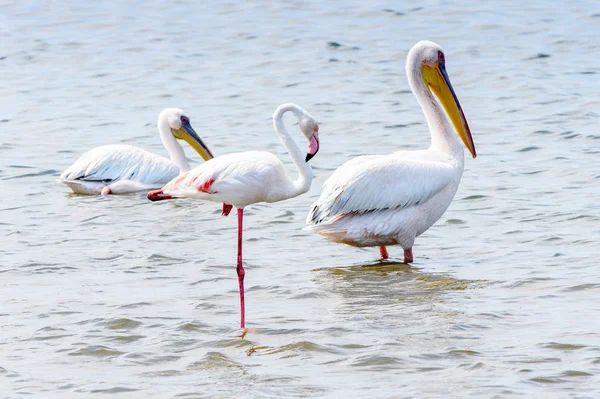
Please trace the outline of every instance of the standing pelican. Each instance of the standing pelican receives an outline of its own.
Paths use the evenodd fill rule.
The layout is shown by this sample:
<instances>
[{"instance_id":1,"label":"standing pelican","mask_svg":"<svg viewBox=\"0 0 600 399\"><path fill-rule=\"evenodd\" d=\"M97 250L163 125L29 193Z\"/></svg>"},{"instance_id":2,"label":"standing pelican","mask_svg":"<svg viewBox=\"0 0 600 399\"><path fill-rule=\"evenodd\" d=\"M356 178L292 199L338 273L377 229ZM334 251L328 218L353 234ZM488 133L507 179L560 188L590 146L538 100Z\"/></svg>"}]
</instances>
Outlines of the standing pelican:
<instances>
[{"instance_id":1,"label":"standing pelican","mask_svg":"<svg viewBox=\"0 0 600 399\"><path fill-rule=\"evenodd\" d=\"M308 162L319 150L318 125L313 117L302 108L294 104L283 104L278 107L273 116L274 128L291 157L300 175L295 181L288 176L281 161L272 153L261 151L254 151L228 154L216 157L169 182L163 189L148 193L148 198L153 201L182 197L187 197L223 203L223 215L228 215L234 205L237 209L238 219L238 238L237 271L240 295L241 318L240 327L245 328L244 281L245 272L242 261L242 244L243 216L244 206L261 202L271 203L295 197L308 191L313 177L311 168ZM308 141L308 151L305 157L288 132L283 122L283 115L290 110L298 119L300 130Z\"/></svg>"},{"instance_id":2,"label":"standing pelican","mask_svg":"<svg viewBox=\"0 0 600 399\"><path fill-rule=\"evenodd\" d=\"M409 84L425 115L431 136L431 145L429 149L416 151L399 151L389 155L356 157L339 167L325 183L319 199L312 205L307 218L308 228L336 242L362 247L379 246L382 259L388 257L386 245L400 245L404 250L404 263L413 263L412 247L415 239L435 223L449 206L457 190L464 168L464 158L461 143L455 135L436 99L441 103L461 140L475 159L476 151L468 125L445 68L445 56L440 46L430 41L420 41L409 51L407 62L407 72Z\"/></svg>"},{"instance_id":3,"label":"standing pelican","mask_svg":"<svg viewBox=\"0 0 600 399\"><path fill-rule=\"evenodd\" d=\"M160 113L158 119L158 128L161 139L170 156L170 160L131 145L105 145L96 147L85 153L61 174L60 181L68 185L75 193L86 194L124 194L159 187L182 173L188 172L190 168L182 148L176 139L184 140L201 155L204 160L210 160L213 156L209 150L191 126L190 120L181 109L167 108Z\"/></svg>"}]
</instances>

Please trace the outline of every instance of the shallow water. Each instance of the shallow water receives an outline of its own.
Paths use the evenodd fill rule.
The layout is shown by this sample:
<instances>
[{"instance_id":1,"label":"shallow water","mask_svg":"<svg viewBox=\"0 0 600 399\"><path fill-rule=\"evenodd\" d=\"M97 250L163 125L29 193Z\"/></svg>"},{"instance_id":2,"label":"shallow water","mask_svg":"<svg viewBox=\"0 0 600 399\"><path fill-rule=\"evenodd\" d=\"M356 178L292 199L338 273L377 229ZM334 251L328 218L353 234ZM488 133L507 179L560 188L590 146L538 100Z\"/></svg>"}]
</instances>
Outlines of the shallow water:
<instances>
[{"instance_id":1,"label":"shallow water","mask_svg":"<svg viewBox=\"0 0 600 399\"><path fill-rule=\"evenodd\" d=\"M334 397L358 398L521 397L595 398L600 396L600 204L600 66L600 12L595 2L535 2L525 7L521 3L345 2L335 7L318 2L269 2L202 4L162 1L116 5L79 3L11 2L1 4L0 68L2 72L0 122L0 380L0 398L121 396L129 398ZM240 338L235 260L235 217L220 217L220 205L195 201L149 203L143 193L117 197L74 196L54 180L81 152L99 144L127 142L165 155L154 125L159 110L170 106L185 108L197 130L216 154L249 149L271 149L292 167L271 126L271 114L279 103L292 101L306 107L321 123L321 151L312 162L316 178L310 193L289 201L246 208L245 241L248 334ZM378 251L338 245L301 230L307 210L332 170L353 156L427 147L429 141L423 117L403 75L406 53L420 39L437 40L445 49L449 75L469 121L479 157L467 160L461 186L451 207L438 223L416 241L414 266L400 265L401 248L388 248L395 262L377 263ZM194 164L199 158L187 150Z\"/></svg>"}]
</instances>

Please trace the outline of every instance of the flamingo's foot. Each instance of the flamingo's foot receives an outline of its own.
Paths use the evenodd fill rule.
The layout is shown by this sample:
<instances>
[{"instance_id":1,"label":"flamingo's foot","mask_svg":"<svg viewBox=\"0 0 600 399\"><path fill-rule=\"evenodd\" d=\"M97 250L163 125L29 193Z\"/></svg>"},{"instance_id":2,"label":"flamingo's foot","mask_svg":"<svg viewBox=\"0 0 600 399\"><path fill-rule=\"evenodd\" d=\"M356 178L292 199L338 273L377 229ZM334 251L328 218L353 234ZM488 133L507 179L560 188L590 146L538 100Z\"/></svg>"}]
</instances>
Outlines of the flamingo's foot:
<instances>
[{"instance_id":1,"label":"flamingo's foot","mask_svg":"<svg viewBox=\"0 0 600 399\"><path fill-rule=\"evenodd\" d=\"M109 186L104 186L101 191L101 195L107 195L111 194L111 190Z\"/></svg>"},{"instance_id":2,"label":"flamingo's foot","mask_svg":"<svg viewBox=\"0 0 600 399\"><path fill-rule=\"evenodd\" d=\"M255 328L242 328L241 334L240 337L242 339L244 339L247 333L252 332L252 333L257 331L257 329Z\"/></svg>"},{"instance_id":3,"label":"flamingo's foot","mask_svg":"<svg viewBox=\"0 0 600 399\"><path fill-rule=\"evenodd\" d=\"M228 216L231 211L233 207L232 205L223 203L222 208L222 216Z\"/></svg>"},{"instance_id":4,"label":"flamingo's foot","mask_svg":"<svg viewBox=\"0 0 600 399\"><path fill-rule=\"evenodd\" d=\"M405 250L404 251L404 263L409 264L409 263L413 263L413 259L412 248Z\"/></svg>"},{"instance_id":5,"label":"flamingo's foot","mask_svg":"<svg viewBox=\"0 0 600 399\"><path fill-rule=\"evenodd\" d=\"M384 260L388 259L389 256L387 250L385 246L381 246L379 247L380 251L380 255L382 260Z\"/></svg>"},{"instance_id":6,"label":"flamingo's foot","mask_svg":"<svg viewBox=\"0 0 600 399\"><path fill-rule=\"evenodd\" d=\"M170 195L166 194L165 195L162 189L158 190L151 191L147 194L147 198L152 201L156 201L163 200L171 199L174 198Z\"/></svg>"}]
</instances>

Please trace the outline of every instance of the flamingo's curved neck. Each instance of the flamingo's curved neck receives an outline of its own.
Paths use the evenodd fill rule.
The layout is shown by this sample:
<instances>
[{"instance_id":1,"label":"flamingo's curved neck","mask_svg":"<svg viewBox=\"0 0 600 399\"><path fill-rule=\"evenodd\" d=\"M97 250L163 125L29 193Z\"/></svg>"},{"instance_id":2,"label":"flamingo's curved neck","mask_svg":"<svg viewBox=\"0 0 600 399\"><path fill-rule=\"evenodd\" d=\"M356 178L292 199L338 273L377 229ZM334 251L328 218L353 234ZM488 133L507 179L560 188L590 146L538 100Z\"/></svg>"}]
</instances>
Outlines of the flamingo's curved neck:
<instances>
[{"instance_id":1,"label":"flamingo's curved neck","mask_svg":"<svg viewBox=\"0 0 600 399\"><path fill-rule=\"evenodd\" d=\"M409 54L409 58L407 62L407 73L409 84L413 93L416 97L424 113L431 136L431 148L447 153L458 159L460 163L464 162L463 149L462 144L450 125L444 111L432 93L427 87L422 76L421 64L415 54Z\"/></svg>"},{"instance_id":2,"label":"flamingo's curved neck","mask_svg":"<svg viewBox=\"0 0 600 399\"><path fill-rule=\"evenodd\" d=\"M158 121L158 128L162 142L169 154L171 161L179 168L180 174L188 172L190 168L183 149L172 134L167 115L163 113L160 113Z\"/></svg>"},{"instance_id":3,"label":"flamingo's curved neck","mask_svg":"<svg viewBox=\"0 0 600 399\"><path fill-rule=\"evenodd\" d=\"M283 115L290 110L300 120L307 113L299 107L293 104L283 104L278 107L273 116L275 130L279 136L281 142L285 146L293 161L299 173L299 177L293 181L293 187L292 192L288 193L288 197L293 197L307 192L310 188L313 175L311 166L305 160L305 156L292 138L287 130L283 121Z\"/></svg>"}]
</instances>

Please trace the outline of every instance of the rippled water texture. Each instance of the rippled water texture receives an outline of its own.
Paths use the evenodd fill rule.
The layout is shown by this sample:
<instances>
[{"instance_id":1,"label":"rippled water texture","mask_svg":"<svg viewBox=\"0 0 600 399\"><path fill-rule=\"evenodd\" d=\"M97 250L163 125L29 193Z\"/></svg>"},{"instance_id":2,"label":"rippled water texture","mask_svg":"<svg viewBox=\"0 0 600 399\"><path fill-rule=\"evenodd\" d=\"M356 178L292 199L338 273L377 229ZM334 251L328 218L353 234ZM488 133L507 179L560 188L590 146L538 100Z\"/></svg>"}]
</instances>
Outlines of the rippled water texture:
<instances>
[{"instance_id":1,"label":"rippled water texture","mask_svg":"<svg viewBox=\"0 0 600 399\"><path fill-rule=\"evenodd\" d=\"M600 398L600 129L600 13L597 2L425 2L292 2L4 2L0 7L0 99L0 398L71 398L118 395L125 398L327 397L332 398L509 398ZM129 143L165 155L156 130L156 116L163 107L182 107L191 118L194 127L216 154L249 149L269 149L291 164L273 131L270 118L277 104L293 101L307 108L321 123L321 150L312 162L317 177L309 193L287 202L247 207L245 243L248 335L240 337L235 267L236 217L220 217L220 205L195 201L150 203L143 193L128 196L90 197L72 195L54 179L82 152L101 143ZM404 68L408 49L421 38L439 42L446 50L447 70L469 121L479 156L467 159L462 184L451 207L438 223L415 243L415 265L401 265L401 248L390 247L393 262L377 263L378 251L338 245L301 230L308 208L333 170L353 156L427 147L429 139L423 116L407 84ZM200 158L187 150L194 165Z\"/></svg>"}]
</instances>

